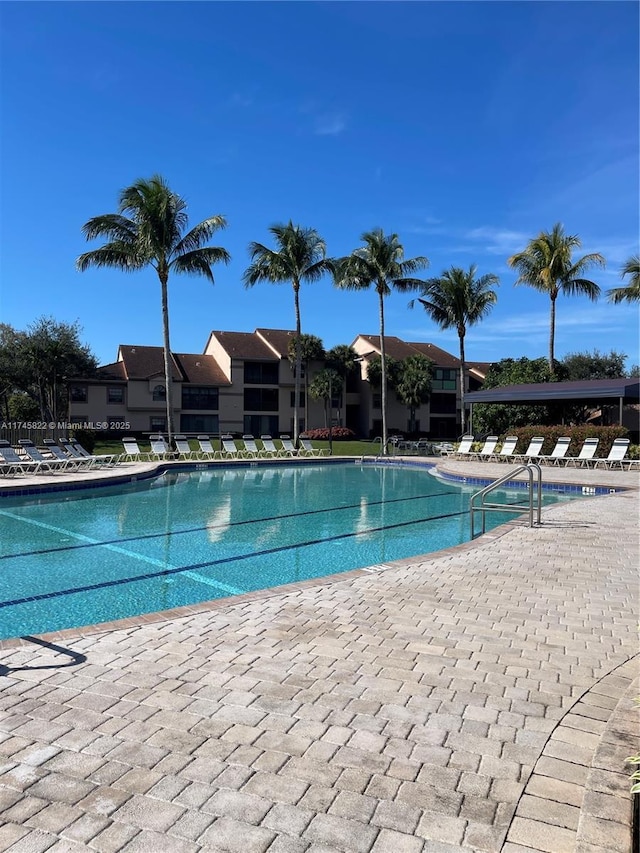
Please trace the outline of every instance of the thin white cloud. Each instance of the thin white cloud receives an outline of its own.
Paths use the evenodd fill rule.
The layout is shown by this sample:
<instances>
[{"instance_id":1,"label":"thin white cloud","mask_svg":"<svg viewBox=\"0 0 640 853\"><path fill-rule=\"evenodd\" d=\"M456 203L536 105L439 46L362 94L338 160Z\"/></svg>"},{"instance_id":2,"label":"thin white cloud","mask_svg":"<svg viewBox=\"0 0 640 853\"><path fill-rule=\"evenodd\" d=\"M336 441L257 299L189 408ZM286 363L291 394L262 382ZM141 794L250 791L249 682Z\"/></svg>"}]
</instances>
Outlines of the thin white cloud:
<instances>
[{"instance_id":1,"label":"thin white cloud","mask_svg":"<svg viewBox=\"0 0 640 853\"><path fill-rule=\"evenodd\" d=\"M464 235L465 239L476 241L481 244L485 251L490 254L503 255L510 255L519 250L524 248L531 238L532 235L523 232L505 229L496 228L491 226L483 226L467 231Z\"/></svg>"},{"instance_id":2,"label":"thin white cloud","mask_svg":"<svg viewBox=\"0 0 640 853\"><path fill-rule=\"evenodd\" d=\"M346 129L346 121L344 115L337 113L327 113L314 116L314 135L338 135Z\"/></svg>"}]
</instances>

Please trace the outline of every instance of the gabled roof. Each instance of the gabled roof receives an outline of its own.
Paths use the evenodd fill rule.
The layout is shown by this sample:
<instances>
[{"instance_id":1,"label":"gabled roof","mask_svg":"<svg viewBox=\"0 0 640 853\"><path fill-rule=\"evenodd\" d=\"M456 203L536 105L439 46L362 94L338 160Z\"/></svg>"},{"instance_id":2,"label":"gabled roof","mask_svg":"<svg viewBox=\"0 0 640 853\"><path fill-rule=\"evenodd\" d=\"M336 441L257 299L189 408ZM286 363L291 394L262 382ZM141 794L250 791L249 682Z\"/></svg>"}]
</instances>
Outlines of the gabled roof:
<instances>
[{"instance_id":1,"label":"gabled roof","mask_svg":"<svg viewBox=\"0 0 640 853\"><path fill-rule=\"evenodd\" d=\"M185 383L196 385L218 386L231 384L213 356L209 355L187 354L174 354L174 358L180 366Z\"/></svg>"},{"instance_id":2,"label":"gabled roof","mask_svg":"<svg viewBox=\"0 0 640 853\"><path fill-rule=\"evenodd\" d=\"M627 402L638 402L640 398L640 379L619 378L617 379L587 380L563 382L519 384L488 389L467 394L465 400L470 403L542 403L555 400L576 400L594 402L610 399L623 399Z\"/></svg>"},{"instance_id":3,"label":"gabled roof","mask_svg":"<svg viewBox=\"0 0 640 853\"><path fill-rule=\"evenodd\" d=\"M296 337L295 331L266 329L258 328L255 333L265 341L280 358L288 359L289 347L290 341Z\"/></svg>"},{"instance_id":4,"label":"gabled roof","mask_svg":"<svg viewBox=\"0 0 640 853\"><path fill-rule=\"evenodd\" d=\"M126 381L126 375L123 361L119 361L114 363L98 367L96 374L101 380Z\"/></svg>"},{"instance_id":5,"label":"gabled roof","mask_svg":"<svg viewBox=\"0 0 640 853\"><path fill-rule=\"evenodd\" d=\"M271 347L255 333L212 331L210 337L215 337L230 357L248 360L275 361L279 358Z\"/></svg>"},{"instance_id":6,"label":"gabled roof","mask_svg":"<svg viewBox=\"0 0 640 853\"><path fill-rule=\"evenodd\" d=\"M438 367L451 368L459 368L460 364L459 359L450 353L431 343L425 342L406 342L394 336L385 336L385 347L387 355L398 360L402 360L413 355L420 354L430 358ZM360 339L366 341L376 353L380 354L380 335L358 335L356 339Z\"/></svg>"},{"instance_id":7,"label":"gabled roof","mask_svg":"<svg viewBox=\"0 0 640 853\"><path fill-rule=\"evenodd\" d=\"M164 356L162 347L120 345L119 350L120 362L99 369L100 379L112 378L104 375L105 370L113 374L116 367L119 374L116 378L127 380L148 380L154 377L164 378ZM209 355L172 353L172 377L174 381L180 381L192 384L212 385L216 386L230 384L214 357Z\"/></svg>"},{"instance_id":8,"label":"gabled roof","mask_svg":"<svg viewBox=\"0 0 640 853\"><path fill-rule=\"evenodd\" d=\"M448 368L460 368L460 359L431 343L423 342L411 342L410 346L429 358L439 367Z\"/></svg>"},{"instance_id":9,"label":"gabled roof","mask_svg":"<svg viewBox=\"0 0 640 853\"><path fill-rule=\"evenodd\" d=\"M124 365L125 377L130 380L138 380L149 379L156 376L164 376L164 368L163 347L128 345L120 345L118 352L119 359ZM178 367L172 358L172 380L181 382L182 376Z\"/></svg>"},{"instance_id":10,"label":"gabled roof","mask_svg":"<svg viewBox=\"0 0 640 853\"><path fill-rule=\"evenodd\" d=\"M402 360L412 355L416 355L416 349L411 345L394 336L384 336L386 355L397 360ZM358 335L356 339L361 339L367 342L376 353L380 353L380 335Z\"/></svg>"}]
</instances>

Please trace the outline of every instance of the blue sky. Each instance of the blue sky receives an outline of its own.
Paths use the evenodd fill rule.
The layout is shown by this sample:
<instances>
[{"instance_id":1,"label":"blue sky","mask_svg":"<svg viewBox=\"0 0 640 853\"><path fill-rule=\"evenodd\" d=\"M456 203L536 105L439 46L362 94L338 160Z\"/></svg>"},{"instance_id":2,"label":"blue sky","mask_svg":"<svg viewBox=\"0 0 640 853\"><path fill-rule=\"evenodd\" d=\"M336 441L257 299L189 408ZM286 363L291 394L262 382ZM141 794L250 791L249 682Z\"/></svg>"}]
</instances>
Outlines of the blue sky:
<instances>
[{"instance_id":1,"label":"blue sky","mask_svg":"<svg viewBox=\"0 0 640 853\"><path fill-rule=\"evenodd\" d=\"M80 228L89 217L116 210L119 190L139 178L160 173L187 202L192 224L212 214L225 214L229 226L213 241L229 250L233 263L214 268L215 286L200 278L174 276L170 281L171 343L176 352L201 352L211 330L250 331L257 327L294 328L293 294L290 285L242 287L249 241L269 242L269 225L290 220L320 232L332 257L347 254L360 244L360 234L375 227L399 234L407 257L427 255L430 276L454 264L500 275L499 301L490 317L467 333L467 357L473 361L548 354L549 299L526 287L516 288L506 258L556 222L583 239L582 252L600 251L607 258L607 270L592 273L603 289L620 285L620 266L639 249L638 6L636 2L569 2L178 2L1 3L0 320L22 330L43 315L78 324L101 364L115 360L118 344L162 345L159 285L152 269L131 275L101 270L76 273L74 259L88 248ZM631 307L560 296L557 307L556 356L597 348L627 353L627 368L638 361L638 311ZM379 330L376 292L344 293L327 279L301 288L302 331L320 336L327 348ZM395 293L385 303L386 332L406 340L429 341L457 354L456 333L440 331L421 309L408 310L408 296Z\"/></svg>"}]
</instances>

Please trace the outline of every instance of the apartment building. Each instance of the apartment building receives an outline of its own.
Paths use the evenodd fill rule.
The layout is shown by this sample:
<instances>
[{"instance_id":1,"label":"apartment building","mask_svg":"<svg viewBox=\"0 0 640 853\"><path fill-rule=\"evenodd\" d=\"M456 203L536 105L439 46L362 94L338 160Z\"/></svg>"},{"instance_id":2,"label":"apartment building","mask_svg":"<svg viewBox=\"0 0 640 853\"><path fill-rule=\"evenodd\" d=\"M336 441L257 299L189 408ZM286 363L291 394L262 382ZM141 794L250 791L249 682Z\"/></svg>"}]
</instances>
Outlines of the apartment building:
<instances>
[{"instance_id":1,"label":"apartment building","mask_svg":"<svg viewBox=\"0 0 640 853\"><path fill-rule=\"evenodd\" d=\"M289 361L289 346L296 333L288 330L257 329L253 332L212 331L202 354L172 353L172 396L175 431L187 434L292 434L295 403L295 366ZM100 367L95 376L69 380L69 421L74 424L115 433L129 432L142 434L166 431L166 393L162 347L119 345L116 362ZM416 412L417 430L434 438L455 438L460 420L459 359L431 343L407 343L396 337L385 337L386 353L397 361L420 352L435 362L431 399ZM359 356L359 370L334 392L330 416L333 425L348 426L359 436L376 436L381 432L380 393L367 381L367 364L380 353L380 336L358 335L351 346ZM324 401L312 399L306 391L307 383L325 366L321 361L303 365L299 405L300 429L326 426ZM388 397L388 426L391 431L407 433L410 413L390 390ZM488 365L476 363L468 366L467 381L470 391L480 388Z\"/></svg>"}]
</instances>

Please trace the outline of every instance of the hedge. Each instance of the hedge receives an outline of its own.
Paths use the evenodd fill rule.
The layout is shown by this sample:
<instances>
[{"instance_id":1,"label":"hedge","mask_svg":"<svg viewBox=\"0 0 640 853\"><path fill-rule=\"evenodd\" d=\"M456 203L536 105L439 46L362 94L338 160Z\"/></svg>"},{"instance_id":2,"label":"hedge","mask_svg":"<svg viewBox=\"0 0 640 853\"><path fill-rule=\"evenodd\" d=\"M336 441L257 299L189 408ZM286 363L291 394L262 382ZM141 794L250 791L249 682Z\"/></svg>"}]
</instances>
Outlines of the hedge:
<instances>
[{"instance_id":1,"label":"hedge","mask_svg":"<svg viewBox=\"0 0 640 853\"><path fill-rule=\"evenodd\" d=\"M332 440L351 440L355 438L355 433L349 428L336 426L331 429L331 436ZM329 427L325 427L323 428L319 428L309 429L302 433L302 437L317 440L329 440Z\"/></svg>"},{"instance_id":2,"label":"hedge","mask_svg":"<svg viewBox=\"0 0 640 853\"><path fill-rule=\"evenodd\" d=\"M549 455L554 448L558 439L567 436L571 437L571 442L566 457L574 457L578 455L586 438L598 437L599 441L596 456L600 458L607 456L615 439L628 437L628 428L619 426L595 426L587 425L563 426L533 426L513 428L499 438L502 444L507 434L517 436L518 440L516 451L520 453L525 453L533 436L542 436L545 440L542 448L541 455ZM629 453L630 458L634 457Z\"/></svg>"}]
</instances>

